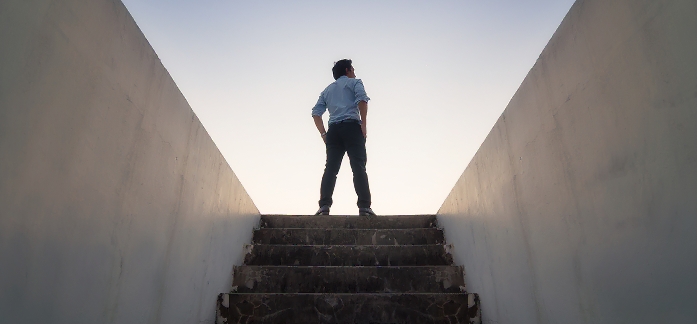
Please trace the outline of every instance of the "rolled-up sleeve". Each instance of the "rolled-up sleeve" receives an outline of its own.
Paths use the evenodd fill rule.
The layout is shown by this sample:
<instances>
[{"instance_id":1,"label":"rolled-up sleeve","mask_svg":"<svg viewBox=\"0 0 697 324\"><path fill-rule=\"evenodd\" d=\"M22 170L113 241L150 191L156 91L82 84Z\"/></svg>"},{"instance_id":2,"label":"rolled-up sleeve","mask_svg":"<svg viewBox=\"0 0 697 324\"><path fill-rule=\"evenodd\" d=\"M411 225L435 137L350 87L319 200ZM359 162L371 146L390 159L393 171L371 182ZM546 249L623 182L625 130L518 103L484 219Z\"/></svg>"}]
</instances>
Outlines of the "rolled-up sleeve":
<instances>
[{"instance_id":1,"label":"rolled-up sleeve","mask_svg":"<svg viewBox=\"0 0 697 324\"><path fill-rule=\"evenodd\" d=\"M326 110L326 103L324 97L324 93L320 94L319 98L316 104L312 109L312 115L315 116L322 116Z\"/></svg>"},{"instance_id":2,"label":"rolled-up sleeve","mask_svg":"<svg viewBox=\"0 0 697 324\"><path fill-rule=\"evenodd\" d=\"M367 96L362 80L358 79L357 78L354 87L354 91L356 100L355 100L354 104L358 104L361 100L367 102L371 99Z\"/></svg>"}]
</instances>

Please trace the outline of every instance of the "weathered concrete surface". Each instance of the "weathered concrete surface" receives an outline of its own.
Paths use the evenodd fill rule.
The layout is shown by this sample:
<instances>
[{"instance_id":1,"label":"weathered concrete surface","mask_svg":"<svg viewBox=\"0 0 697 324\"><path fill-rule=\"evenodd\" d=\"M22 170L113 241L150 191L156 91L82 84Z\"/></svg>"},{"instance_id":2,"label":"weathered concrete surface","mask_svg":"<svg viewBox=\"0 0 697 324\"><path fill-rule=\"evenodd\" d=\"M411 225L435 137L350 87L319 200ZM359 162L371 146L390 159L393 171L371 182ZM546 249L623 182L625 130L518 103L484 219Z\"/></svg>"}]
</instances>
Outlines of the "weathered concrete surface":
<instances>
[{"instance_id":1,"label":"weathered concrete surface","mask_svg":"<svg viewBox=\"0 0 697 324\"><path fill-rule=\"evenodd\" d=\"M437 217L448 242L454 245L455 262L465 266L468 290L481 293L484 323L692 323L697 315L697 143L697 0L580 0L576 2L442 206Z\"/></svg>"},{"instance_id":2,"label":"weathered concrete surface","mask_svg":"<svg viewBox=\"0 0 697 324\"><path fill-rule=\"evenodd\" d=\"M214 319L217 294L230 289L232 264L242 264L242 244L249 241L259 218L258 211L123 5L119 0L2 0L0 10L0 323L211 323Z\"/></svg>"},{"instance_id":3,"label":"weathered concrete surface","mask_svg":"<svg viewBox=\"0 0 697 324\"><path fill-rule=\"evenodd\" d=\"M288 231L274 226L282 224L293 225L297 230L322 231L317 225L329 225L329 238L339 238L347 245L298 246L296 234L275 236L274 242L248 245L244 265L234 268L232 291L219 296L216 323L354 323L376 324L409 323L458 323L481 324L481 315L478 295L465 292L463 267L453 266L448 246L441 240L438 244L415 245L426 238L418 236L432 236L425 229L441 231L435 227L435 215L420 215L384 217L346 216L301 216L261 215L261 228L256 233L267 230ZM388 246L378 241L359 246L365 232L396 232L417 231L401 238L401 244ZM361 227L371 225L372 229L346 229L345 227Z\"/></svg>"},{"instance_id":4,"label":"weathered concrete surface","mask_svg":"<svg viewBox=\"0 0 697 324\"><path fill-rule=\"evenodd\" d=\"M318 228L262 228L254 230L252 244L281 244L304 245L398 245L409 244L414 245L437 244L444 244L443 230L435 228L397 229L350 229L328 228L324 229Z\"/></svg>"},{"instance_id":5,"label":"weathered concrete surface","mask_svg":"<svg viewBox=\"0 0 697 324\"><path fill-rule=\"evenodd\" d=\"M453 260L449 251L451 247L441 244L419 245L315 245L305 245L256 244L252 245L245 245L246 254L244 260L245 265L292 265L341 266L404 266L437 265L450 265Z\"/></svg>"},{"instance_id":6,"label":"weathered concrete surface","mask_svg":"<svg viewBox=\"0 0 697 324\"><path fill-rule=\"evenodd\" d=\"M459 266L404 266L400 267L366 266L355 267L336 266L235 266L231 292L244 293L392 293L396 292L413 293L460 293L465 291L463 268Z\"/></svg>"},{"instance_id":7,"label":"weathered concrete surface","mask_svg":"<svg viewBox=\"0 0 697 324\"><path fill-rule=\"evenodd\" d=\"M437 226L435 215L411 215L389 216L365 217L343 216L314 216L292 215L261 215L260 227L265 228L316 228L325 229L329 228L362 229L402 229L429 228Z\"/></svg>"},{"instance_id":8,"label":"weathered concrete surface","mask_svg":"<svg viewBox=\"0 0 697 324\"><path fill-rule=\"evenodd\" d=\"M473 300L477 295L460 293L454 294L446 293L436 294L406 293L384 294L244 294L231 293L221 295L221 299L227 299L228 307L221 307L221 324L245 324L249 323L270 324L303 324L308 323L331 324L388 324L407 323L430 324L478 324L478 309Z\"/></svg>"}]
</instances>

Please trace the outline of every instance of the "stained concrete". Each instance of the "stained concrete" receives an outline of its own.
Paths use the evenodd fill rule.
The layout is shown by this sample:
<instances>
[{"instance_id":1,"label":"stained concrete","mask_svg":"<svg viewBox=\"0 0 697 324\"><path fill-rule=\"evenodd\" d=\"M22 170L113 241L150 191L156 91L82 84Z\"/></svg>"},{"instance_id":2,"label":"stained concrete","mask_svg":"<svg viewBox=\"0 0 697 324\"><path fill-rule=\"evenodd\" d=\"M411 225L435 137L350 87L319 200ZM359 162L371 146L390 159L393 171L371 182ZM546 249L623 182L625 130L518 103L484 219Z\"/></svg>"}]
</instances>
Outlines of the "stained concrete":
<instances>
[{"instance_id":1,"label":"stained concrete","mask_svg":"<svg viewBox=\"0 0 697 324\"><path fill-rule=\"evenodd\" d=\"M697 317L697 234L697 36L697 2L693 0L580 0L575 3L438 212L438 222L445 230L445 239L454 245L453 254L456 263L465 265L468 290L480 292L485 323L693 323Z\"/></svg>"},{"instance_id":2,"label":"stained concrete","mask_svg":"<svg viewBox=\"0 0 697 324\"><path fill-rule=\"evenodd\" d=\"M334 266L391 266L414 265L448 265L452 263L452 258L445 245L406 245L396 246L374 245L297 245L260 244L256 245L245 245L246 254L243 263L250 265L311 265Z\"/></svg>"},{"instance_id":3,"label":"stained concrete","mask_svg":"<svg viewBox=\"0 0 697 324\"><path fill-rule=\"evenodd\" d=\"M442 238L442 229L436 228L435 215L389 216L368 217L362 216L301 216L261 215L261 228L255 230L255 234L272 232L291 235L274 235L274 242L262 243L256 240L245 248L247 252L243 265L234 269L232 291L220 294L218 299L216 324L246 323L354 323L377 324L408 323L457 323L482 324L478 295L465 291L463 267L452 266L449 246L443 241L418 246L416 242L427 241L437 231ZM407 233L400 245L382 245L378 242L362 245L356 244L370 233ZM350 245L297 245L297 235L303 231L315 239L318 233L329 232L321 238L339 238ZM280 224L292 225L292 228L278 228ZM349 229L345 227L361 227L361 229Z\"/></svg>"},{"instance_id":4,"label":"stained concrete","mask_svg":"<svg viewBox=\"0 0 697 324\"><path fill-rule=\"evenodd\" d=\"M398 217L391 216L369 217L358 217L341 215L321 216L291 215L261 215L261 220L260 227L265 228L319 228L323 229L330 228L361 229L405 229L430 228L438 226L436 216L434 215L398 215Z\"/></svg>"},{"instance_id":5,"label":"stained concrete","mask_svg":"<svg viewBox=\"0 0 697 324\"><path fill-rule=\"evenodd\" d=\"M230 288L233 264L242 264L242 244L250 241L253 227L259 220L258 211L122 3L117 0L0 0L0 323L212 323L217 294Z\"/></svg>"},{"instance_id":6,"label":"stained concrete","mask_svg":"<svg viewBox=\"0 0 697 324\"><path fill-rule=\"evenodd\" d=\"M459 266L432 266L392 266L388 267L366 266L351 267L339 266L239 266L234 269L232 292L247 293L387 293L394 292L417 293L460 293L466 290L464 280L463 268Z\"/></svg>"},{"instance_id":7,"label":"stained concrete","mask_svg":"<svg viewBox=\"0 0 697 324\"><path fill-rule=\"evenodd\" d=\"M292 228L285 229L271 228L255 229L253 236L253 243L258 244L279 244L282 242L286 244L297 245L393 245L408 244L413 245L440 244L444 243L444 239L442 230L434 228L402 229L324 229L314 228L310 229Z\"/></svg>"},{"instance_id":8,"label":"stained concrete","mask_svg":"<svg viewBox=\"0 0 697 324\"><path fill-rule=\"evenodd\" d=\"M408 323L431 324L470 324L477 313L476 307L468 307L468 294L306 294L261 294L247 295L232 293L221 296L228 299L228 307L223 308L227 320L224 324L244 324L248 323L271 324L302 323L345 324L395 324Z\"/></svg>"}]
</instances>

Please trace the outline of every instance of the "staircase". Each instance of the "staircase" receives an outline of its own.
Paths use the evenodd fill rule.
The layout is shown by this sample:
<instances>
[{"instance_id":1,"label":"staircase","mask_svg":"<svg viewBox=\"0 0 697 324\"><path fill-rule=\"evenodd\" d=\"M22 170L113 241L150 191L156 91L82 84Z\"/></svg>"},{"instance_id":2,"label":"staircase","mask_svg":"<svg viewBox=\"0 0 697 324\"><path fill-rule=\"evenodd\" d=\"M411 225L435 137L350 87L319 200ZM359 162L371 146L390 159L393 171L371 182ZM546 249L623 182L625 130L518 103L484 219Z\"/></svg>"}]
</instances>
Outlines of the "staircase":
<instances>
[{"instance_id":1,"label":"staircase","mask_svg":"<svg viewBox=\"0 0 697 324\"><path fill-rule=\"evenodd\" d=\"M478 295L466 293L462 267L452 265L449 245L445 245L443 231L437 228L435 215L393 216L308 216L262 215L260 228L254 231L252 244L245 246L244 265L234 268L232 292L218 295L217 324L258 323L381 323L481 323Z\"/></svg>"}]
</instances>

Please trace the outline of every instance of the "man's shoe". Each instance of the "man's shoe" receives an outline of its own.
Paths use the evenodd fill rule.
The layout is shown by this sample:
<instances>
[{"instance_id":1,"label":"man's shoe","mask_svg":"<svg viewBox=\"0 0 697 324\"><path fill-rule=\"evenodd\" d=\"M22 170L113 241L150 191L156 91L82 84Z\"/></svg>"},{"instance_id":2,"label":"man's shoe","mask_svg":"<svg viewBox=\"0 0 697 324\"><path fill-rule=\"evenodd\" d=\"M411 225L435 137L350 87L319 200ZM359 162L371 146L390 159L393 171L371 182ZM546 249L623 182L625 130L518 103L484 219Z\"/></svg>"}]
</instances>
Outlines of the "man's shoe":
<instances>
[{"instance_id":1,"label":"man's shoe","mask_svg":"<svg viewBox=\"0 0 697 324\"><path fill-rule=\"evenodd\" d=\"M319 210L314 214L316 215L329 215L330 207L326 205L325 206L321 206Z\"/></svg>"},{"instance_id":2,"label":"man's shoe","mask_svg":"<svg viewBox=\"0 0 697 324\"><path fill-rule=\"evenodd\" d=\"M362 216L376 216L376 215L372 210L371 208L359 208L359 215Z\"/></svg>"}]
</instances>

